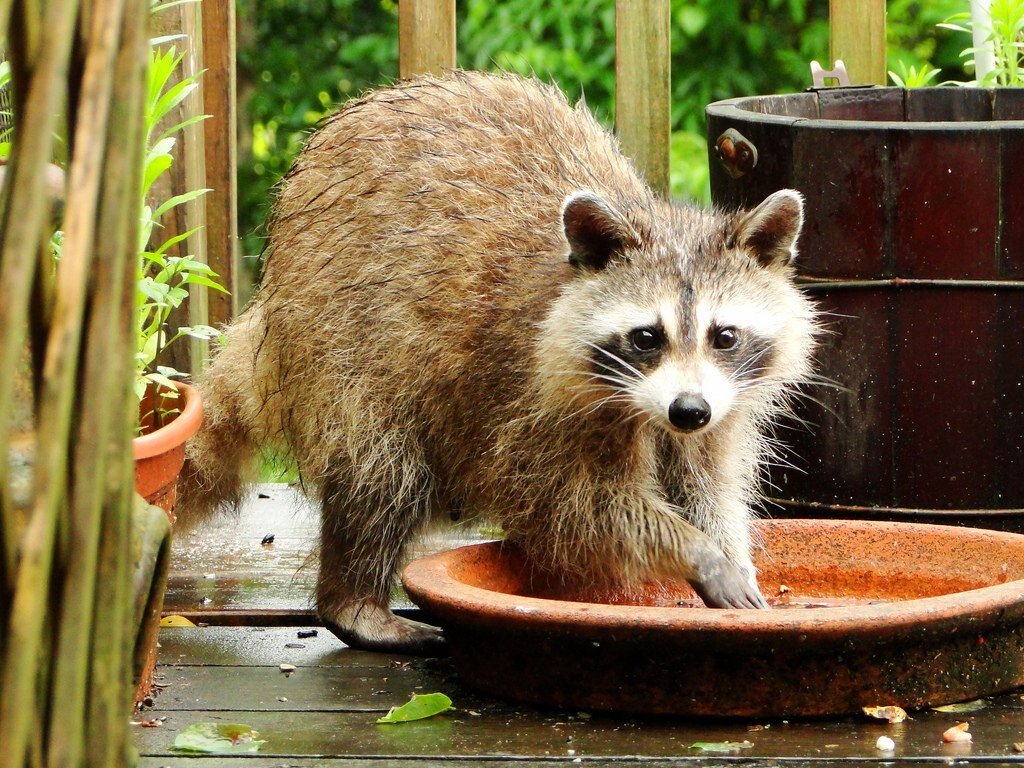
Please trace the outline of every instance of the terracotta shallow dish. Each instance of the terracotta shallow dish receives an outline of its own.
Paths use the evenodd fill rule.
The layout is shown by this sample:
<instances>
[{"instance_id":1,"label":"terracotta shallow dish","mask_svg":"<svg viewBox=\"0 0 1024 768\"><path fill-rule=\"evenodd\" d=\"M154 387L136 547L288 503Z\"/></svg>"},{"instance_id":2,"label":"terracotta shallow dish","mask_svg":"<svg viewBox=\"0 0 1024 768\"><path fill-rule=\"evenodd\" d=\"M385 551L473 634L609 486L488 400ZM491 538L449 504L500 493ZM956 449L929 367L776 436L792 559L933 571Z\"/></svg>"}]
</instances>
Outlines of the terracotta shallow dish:
<instances>
[{"instance_id":1,"label":"terracotta shallow dish","mask_svg":"<svg viewBox=\"0 0 1024 768\"><path fill-rule=\"evenodd\" d=\"M765 547L758 562L762 590L776 608L769 611L703 609L686 584L654 584L630 594L577 594L533 582L516 549L497 543L470 546L420 559L407 566L403 580L410 597L443 625L458 672L471 685L503 697L553 707L633 713L755 718L834 715L858 712L862 706L896 704L912 709L970 699L1024 685L1024 535L934 525L860 521L776 520L760 524Z\"/></svg>"}]
</instances>

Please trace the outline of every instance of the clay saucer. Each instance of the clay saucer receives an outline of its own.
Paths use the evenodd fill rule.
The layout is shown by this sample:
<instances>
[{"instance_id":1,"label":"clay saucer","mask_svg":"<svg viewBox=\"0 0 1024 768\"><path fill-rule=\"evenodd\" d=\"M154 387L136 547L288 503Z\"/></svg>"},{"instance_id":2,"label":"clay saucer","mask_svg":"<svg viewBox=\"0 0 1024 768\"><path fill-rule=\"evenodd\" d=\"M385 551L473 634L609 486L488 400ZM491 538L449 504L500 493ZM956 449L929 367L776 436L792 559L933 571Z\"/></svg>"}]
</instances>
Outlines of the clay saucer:
<instances>
[{"instance_id":1,"label":"clay saucer","mask_svg":"<svg viewBox=\"0 0 1024 768\"><path fill-rule=\"evenodd\" d=\"M970 699L1024 685L1024 535L935 525L857 521L778 520L761 523L760 585L775 610L712 610L702 607L686 584L652 584L628 594L595 595L571 594L531 582L521 556L513 547L496 542L460 548L414 561L404 572L404 585L411 598L443 625L458 672L471 685L499 696L552 707L632 713L757 718L834 715L858 712L862 706L897 704L909 710Z\"/></svg>"}]
</instances>

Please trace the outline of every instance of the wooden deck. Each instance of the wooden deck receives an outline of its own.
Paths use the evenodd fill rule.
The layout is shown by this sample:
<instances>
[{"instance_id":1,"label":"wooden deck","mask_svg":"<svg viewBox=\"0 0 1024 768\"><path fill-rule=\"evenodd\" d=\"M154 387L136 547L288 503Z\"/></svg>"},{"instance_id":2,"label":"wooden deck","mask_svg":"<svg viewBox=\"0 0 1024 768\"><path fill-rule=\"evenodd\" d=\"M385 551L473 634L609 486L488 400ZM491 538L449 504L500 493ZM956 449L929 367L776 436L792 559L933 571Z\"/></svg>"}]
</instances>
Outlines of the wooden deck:
<instances>
[{"instance_id":1,"label":"wooden deck","mask_svg":"<svg viewBox=\"0 0 1024 768\"><path fill-rule=\"evenodd\" d=\"M315 537L315 518L290 488L269 486L244 517L182 538L178 545L165 608L211 626L162 629L158 682L165 686L138 721L159 721L158 727L137 727L136 740L142 766L241 767L357 766L365 768L400 765L433 766L566 765L720 766L741 764L798 766L906 764L1024 763L1014 744L1024 740L1024 691L991 698L983 709L966 714L919 712L900 725L885 725L862 717L815 721L720 723L706 721L644 720L580 712L547 711L506 703L474 692L459 684L450 661L376 654L348 649L322 627L316 627L308 606L316 567L305 563ZM245 757L183 757L169 750L176 733L193 722L243 722L256 728L267 742L259 752ZM411 693L446 692L457 710L425 721L392 726L374 724L390 707L406 702ZM942 744L941 734L949 725L968 720L975 740L970 744ZM705 753L691 747L695 742L750 742L751 746L730 754ZM895 753L880 753L874 745L883 734L896 741ZM480 533L459 531L459 541L483 539ZM298 667L290 676L279 671L282 662ZM299 630L317 629L316 636L299 638ZM259 543L269 533L276 535L273 546Z\"/></svg>"}]
</instances>

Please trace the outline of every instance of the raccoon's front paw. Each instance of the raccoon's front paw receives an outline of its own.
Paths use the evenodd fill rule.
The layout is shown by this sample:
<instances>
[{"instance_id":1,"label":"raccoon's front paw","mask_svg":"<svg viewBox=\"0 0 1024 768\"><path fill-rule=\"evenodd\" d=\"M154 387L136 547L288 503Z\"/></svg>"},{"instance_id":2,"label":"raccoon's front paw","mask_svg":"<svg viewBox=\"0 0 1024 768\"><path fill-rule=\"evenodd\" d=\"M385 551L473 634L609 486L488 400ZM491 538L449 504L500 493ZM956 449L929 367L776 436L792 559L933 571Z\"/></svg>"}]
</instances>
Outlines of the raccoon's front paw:
<instances>
[{"instance_id":1,"label":"raccoon's front paw","mask_svg":"<svg viewBox=\"0 0 1024 768\"><path fill-rule=\"evenodd\" d=\"M388 608L369 601L362 601L347 606L334 616L322 616L325 626L340 639L352 648L382 652L426 656L447 656L448 648L441 629L427 624L396 616Z\"/></svg>"},{"instance_id":2,"label":"raccoon's front paw","mask_svg":"<svg viewBox=\"0 0 1024 768\"><path fill-rule=\"evenodd\" d=\"M761 594L755 578L723 556L717 555L709 558L698 567L698 575L689 582L708 608L766 608L770 607Z\"/></svg>"}]
</instances>

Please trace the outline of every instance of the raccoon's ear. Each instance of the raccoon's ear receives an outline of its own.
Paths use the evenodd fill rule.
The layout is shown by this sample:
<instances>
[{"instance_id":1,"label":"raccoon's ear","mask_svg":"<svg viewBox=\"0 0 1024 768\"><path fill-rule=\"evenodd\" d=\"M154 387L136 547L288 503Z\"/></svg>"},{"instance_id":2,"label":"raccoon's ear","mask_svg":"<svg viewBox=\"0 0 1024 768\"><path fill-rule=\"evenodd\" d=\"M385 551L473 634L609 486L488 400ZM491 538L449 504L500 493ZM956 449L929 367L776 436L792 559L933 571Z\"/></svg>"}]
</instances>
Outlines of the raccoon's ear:
<instances>
[{"instance_id":1,"label":"raccoon's ear","mask_svg":"<svg viewBox=\"0 0 1024 768\"><path fill-rule=\"evenodd\" d=\"M574 266L602 270L613 257L636 245L637 239L633 229L621 214L598 194L588 190L580 190L569 195L563 204L562 218L565 235L570 247L568 259Z\"/></svg>"},{"instance_id":2,"label":"raccoon's ear","mask_svg":"<svg viewBox=\"0 0 1024 768\"><path fill-rule=\"evenodd\" d=\"M747 248L762 266L788 264L795 257L795 245L803 224L803 197L798 191L785 189L772 194L759 205L739 218L726 243L727 247Z\"/></svg>"}]
</instances>

